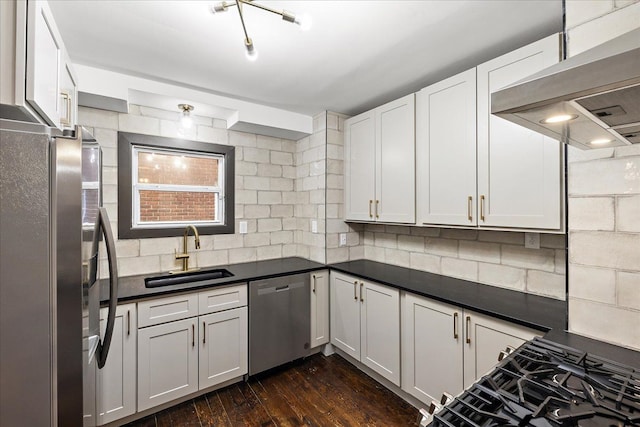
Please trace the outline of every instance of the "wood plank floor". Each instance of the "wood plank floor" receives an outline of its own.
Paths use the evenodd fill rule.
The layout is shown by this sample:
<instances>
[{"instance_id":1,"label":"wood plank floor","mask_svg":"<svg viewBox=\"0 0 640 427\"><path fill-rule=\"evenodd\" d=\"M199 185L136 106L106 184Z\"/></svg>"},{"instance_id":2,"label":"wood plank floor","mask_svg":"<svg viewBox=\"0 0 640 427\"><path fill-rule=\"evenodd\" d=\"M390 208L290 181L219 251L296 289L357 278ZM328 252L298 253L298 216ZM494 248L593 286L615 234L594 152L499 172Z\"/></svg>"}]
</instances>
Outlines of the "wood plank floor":
<instances>
[{"instance_id":1,"label":"wood plank floor","mask_svg":"<svg viewBox=\"0 0 640 427\"><path fill-rule=\"evenodd\" d=\"M127 425L128 427L227 426L417 426L418 410L382 386L338 355L326 356L318 354L288 365L284 368L251 378L248 382L241 382L172 407Z\"/></svg>"}]
</instances>

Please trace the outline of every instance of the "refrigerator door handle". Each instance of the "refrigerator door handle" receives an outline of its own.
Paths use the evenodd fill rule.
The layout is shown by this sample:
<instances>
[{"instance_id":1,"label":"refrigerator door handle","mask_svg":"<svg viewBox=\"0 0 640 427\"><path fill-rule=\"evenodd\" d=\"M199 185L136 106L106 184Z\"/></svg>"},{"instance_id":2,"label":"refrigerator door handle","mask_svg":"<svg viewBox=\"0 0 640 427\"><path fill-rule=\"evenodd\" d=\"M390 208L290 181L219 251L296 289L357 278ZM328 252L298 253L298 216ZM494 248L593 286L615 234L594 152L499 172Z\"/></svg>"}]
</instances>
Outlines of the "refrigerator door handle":
<instances>
[{"instance_id":1,"label":"refrigerator door handle","mask_svg":"<svg viewBox=\"0 0 640 427\"><path fill-rule=\"evenodd\" d=\"M109 304L106 329L103 339L98 345L97 354L97 364L100 369L104 367L110 346L114 328L117 302L118 286L117 259L116 258L115 244L107 212L104 207L100 207L98 217L100 228L105 238L109 270Z\"/></svg>"}]
</instances>

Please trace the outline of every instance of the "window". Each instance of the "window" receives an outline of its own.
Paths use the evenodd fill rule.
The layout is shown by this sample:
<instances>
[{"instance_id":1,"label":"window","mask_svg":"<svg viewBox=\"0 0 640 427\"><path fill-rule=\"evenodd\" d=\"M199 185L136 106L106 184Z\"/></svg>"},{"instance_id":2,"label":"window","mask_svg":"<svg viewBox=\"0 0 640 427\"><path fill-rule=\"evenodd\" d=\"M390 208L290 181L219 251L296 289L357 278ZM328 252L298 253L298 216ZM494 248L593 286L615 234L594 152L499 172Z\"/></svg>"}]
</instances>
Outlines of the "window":
<instances>
[{"instance_id":1,"label":"window","mask_svg":"<svg viewBox=\"0 0 640 427\"><path fill-rule=\"evenodd\" d=\"M118 188L119 214L118 228L120 238L160 237L181 235L186 225L195 224L201 234L234 233L234 172L234 148L229 146L119 132L118 154L119 174Z\"/></svg>"}]
</instances>

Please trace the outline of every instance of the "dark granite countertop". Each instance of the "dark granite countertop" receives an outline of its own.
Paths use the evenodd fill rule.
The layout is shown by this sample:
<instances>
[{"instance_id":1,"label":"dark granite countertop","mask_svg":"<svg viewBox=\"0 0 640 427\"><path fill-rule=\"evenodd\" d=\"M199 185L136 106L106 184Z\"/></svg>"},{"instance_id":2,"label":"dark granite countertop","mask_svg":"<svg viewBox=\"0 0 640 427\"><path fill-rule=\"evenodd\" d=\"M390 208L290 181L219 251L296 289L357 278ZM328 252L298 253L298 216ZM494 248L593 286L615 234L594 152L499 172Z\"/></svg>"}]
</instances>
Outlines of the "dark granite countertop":
<instances>
[{"instance_id":1,"label":"dark granite countertop","mask_svg":"<svg viewBox=\"0 0 640 427\"><path fill-rule=\"evenodd\" d=\"M564 330L566 326L566 302L482 284L426 272L365 260L354 261L330 265L331 269L358 276L364 279L374 281L447 303L458 306L546 332L552 329L559 329Z\"/></svg>"},{"instance_id":2,"label":"dark granite countertop","mask_svg":"<svg viewBox=\"0 0 640 427\"><path fill-rule=\"evenodd\" d=\"M326 265L300 258L293 257L279 259L229 265L222 267L233 273L232 277L169 286L145 288L144 278L163 275L164 273L129 276L119 278L118 302L132 301L180 292L191 291L293 274L305 273L326 268L352 275L471 310L545 332L545 338L567 346L577 348L617 362L640 368L640 352L635 351L566 332L567 324L567 303L562 301L421 271L365 260ZM108 300L108 280L101 280L101 302L105 304Z\"/></svg>"},{"instance_id":3,"label":"dark granite countertop","mask_svg":"<svg viewBox=\"0 0 640 427\"><path fill-rule=\"evenodd\" d=\"M231 272L234 276L223 278L175 285L146 288L144 278L164 275L167 273L148 274L120 277L118 281L118 302L125 302L175 293L209 288L234 284L280 276L309 272L327 267L322 264L301 258L292 257L286 258L228 265L220 267L210 267L213 268L224 268ZM101 304L107 304L109 297L109 284L107 279L102 279L101 284Z\"/></svg>"}]
</instances>

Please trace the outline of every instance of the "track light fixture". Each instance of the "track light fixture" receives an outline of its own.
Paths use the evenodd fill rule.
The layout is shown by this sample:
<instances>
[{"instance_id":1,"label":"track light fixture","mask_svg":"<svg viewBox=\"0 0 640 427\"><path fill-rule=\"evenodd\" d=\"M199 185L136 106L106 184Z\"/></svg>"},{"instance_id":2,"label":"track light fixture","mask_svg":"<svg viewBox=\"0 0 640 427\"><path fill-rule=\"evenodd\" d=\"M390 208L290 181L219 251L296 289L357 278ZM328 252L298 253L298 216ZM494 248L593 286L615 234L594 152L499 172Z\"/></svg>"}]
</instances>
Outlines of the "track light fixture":
<instances>
[{"instance_id":1,"label":"track light fixture","mask_svg":"<svg viewBox=\"0 0 640 427\"><path fill-rule=\"evenodd\" d=\"M252 40L248 35L244 19L243 6L246 5L270 12L282 16L283 20L300 26L302 30L308 30L311 26L311 21L310 17L305 15L297 16L291 12L285 10L279 11L263 5L256 3L252 0L238 0L229 2L225 1L215 4L210 7L211 13L215 13L226 12L229 7L237 7L245 37L244 44L245 42L246 56L251 61L256 61L258 54Z\"/></svg>"}]
</instances>

